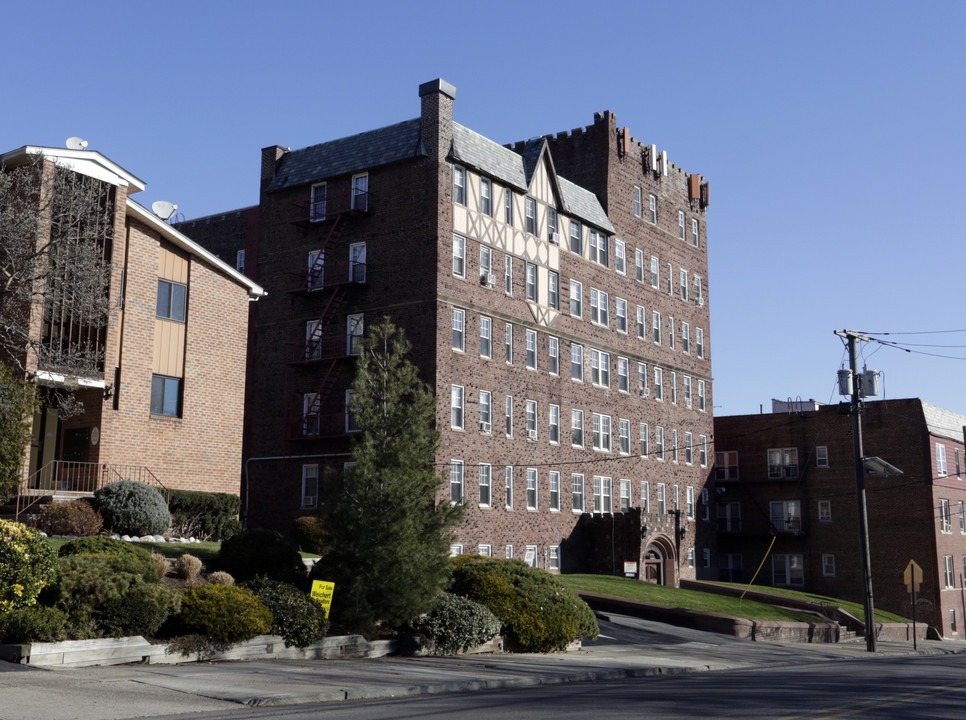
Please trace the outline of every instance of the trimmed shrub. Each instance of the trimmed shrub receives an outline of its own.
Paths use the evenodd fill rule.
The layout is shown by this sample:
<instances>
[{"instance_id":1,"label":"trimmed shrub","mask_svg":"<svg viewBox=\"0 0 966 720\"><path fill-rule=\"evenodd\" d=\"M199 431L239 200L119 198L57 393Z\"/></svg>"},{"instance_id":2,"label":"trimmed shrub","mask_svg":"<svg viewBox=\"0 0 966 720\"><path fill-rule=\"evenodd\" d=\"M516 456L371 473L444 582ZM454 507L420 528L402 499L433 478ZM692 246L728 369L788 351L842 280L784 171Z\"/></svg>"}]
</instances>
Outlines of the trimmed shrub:
<instances>
[{"instance_id":1,"label":"trimmed shrub","mask_svg":"<svg viewBox=\"0 0 966 720\"><path fill-rule=\"evenodd\" d=\"M273 616L270 632L284 638L285 646L305 647L324 638L329 626L323 607L315 600L294 586L289 584L260 577L248 582L245 586L252 590L269 609Z\"/></svg>"},{"instance_id":2,"label":"trimmed shrub","mask_svg":"<svg viewBox=\"0 0 966 720\"><path fill-rule=\"evenodd\" d=\"M37 529L50 535L92 536L97 534L103 526L103 518L86 500L79 499L63 502L53 502L45 506L39 514L36 525Z\"/></svg>"},{"instance_id":3,"label":"trimmed shrub","mask_svg":"<svg viewBox=\"0 0 966 720\"><path fill-rule=\"evenodd\" d=\"M217 584L231 586L235 584L235 580L229 573L222 571L215 571L208 575L207 580L209 584Z\"/></svg>"},{"instance_id":4,"label":"trimmed shrub","mask_svg":"<svg viewBox=\"0 0 966 720\"><path fill-rule=\"evenodd\" d=\"M241 500L239 496L225 493L214 493L184 490L171 490L168 499L168 506L172 516L173 527L178 528L179 534L203 539L224 540L240 532L241 526L238 517L241 507Z\"/></svg>"},{"instance_id":5,"label":"trimmed shrub","mask_svg":"<svg viewBox=\"0 0 966 720\"><path fill-rule=\"evenodd\" d=\"M153 635L170 615L178 610L180 597L177 590L160 585L157 581L149 582L145 580L136 561L132 561L132 556L100 555L68 555L60 558L60 575L56 584L51 590L53 604L68 613L76 624L89 627L94 634L118 637L130 635ZM151 574L155 574L153 564L148 556Z\"/></svg>"},{"instance_id":6,"label":"trimmed shrub","mask_svg":"<svg viewBox=\"0 0 966 720\"><path fill-rule=\"evenodd\" d=\"M301 587L306 584L307 570L297 550L278 532L265 529L254 529L236 535L223 542L220 549L219 557L222 568L241 583L259 576L290 583Z\"/></svg>"},{"instance_id":7,"label":"trimmed shrub","mask_svg":"<svg viewBox=\"0 0 966 720\"><path fill-rule=\"evenodd\" d=\"M0 613L15 609L33 606L40 592L57 577L56 556L48 543L35 531L20 523L0 519Z\"/></svg>"},{"instance_id":8,"label":"trimmed shrub","mask_svg":"<svg viewBox=\"0 0 966 720\"><path fill-rule=\"evenodd\" d=\"M295 519L291 526L290 533L294 541L306 552L321 554L325 546L325 534L321 520L315 516L303 516Z\"/></svg>"},{"instance_id":9,"label":"trimmed shrub","mask_svg":"<svg viewBox=\"0 0 966 720\"><path fill-rule=\"evenodd\" d=\"M187 632L201 634L221 643L233 643L250 639L268 632L272 622L272 614L256 594L247 588L223 585L204 585L185 589L182 594L181 609L177 619Z\"/></svg>"},{"instance_id":10,"label":"trimmed shrub","mask_svg":"<svg viewBox=\"0 0 966 720\"><path fill-rule=\"evenodd\" d=\"M452 592L468 597L488 607L503 624L503 633L512 646L524 652L546 652L564 649L571 641L585 637L597 638L598 626L592 611L576 593L566 587L554 576L542 570L531 568L521 561L465 556L455 563Z\"/></svg>"},{"instance_id":11,"label":"trimmed shrub","mask_svg":"<svg viewBox=\"0 0 966 720\"><path fill-rule=\"evenodd\" d=\"M162 534L171 527L171 518L166 502L158 490L146 484L128 480L122 480L105 485L94 493L95 508L102 514L106 527L116 533L140 536Z\"/></svg>"},{"instance_id":12,"label":"trimmed shrub","mask_svg":"<svg viewBox=\"0 0 966 720\"><path fill-rule=\"evenodd\" d=\"M0 613L0 641L10 643L18 643L34 641L49 642L64 640L70 636L68 629L68 615L60 609L36 605L30 607L20 608L4 613Z\"/></svg>"},{"instance_id":13,"label":"trimmed shrub","mask_svg":"<svg viewBox=\"0 0 966 720\"><path fill-rule=\"evenodd\" d=\"M408 629L415 633L421 634L434 643L434 655L449 655L464 651L487 642L500 633L502 625L495 615L483 605L468 598L446 593L442 593L434 609L410 622Z\"/></svg>"},{"instance_id":14,"label":"trimmed shrub","mask_svg":"<svg viewBox=\"0 0 966 720\"><path fill-rule=\"evenodd\" d=\"M174 564L177 575L190 583L194 583L197 579L203 567L202 561L198 558L189 554L183 554Z\"/></svg>"},{"instance_id":15,"label":"trimmed shrub","mask_svg":"<svg viewBox=\"0 0 966 720\"><path fill-rule=\"evenodd\" d=\"M151 554L151 558L153 562L159 579L163 580L171 569L171 563L169 559L160 553L152 552Z\"/></svg>"},{"instance_id":16,"label":"trimmed shrub","mask_svg":"<svg viewBox=\"0 0 966 720\"><path fill-rule=\"evenodd\" d=\"M73 555L104 555L114 558L111 565L115 570L133 573L139 575L147 582L157 582L160 578L160 564L153 560L151 552L144 548L122 541L103 536L80 538L69 541L60 547L59 554L62 558Z\"/></svg>"}]
</instances>

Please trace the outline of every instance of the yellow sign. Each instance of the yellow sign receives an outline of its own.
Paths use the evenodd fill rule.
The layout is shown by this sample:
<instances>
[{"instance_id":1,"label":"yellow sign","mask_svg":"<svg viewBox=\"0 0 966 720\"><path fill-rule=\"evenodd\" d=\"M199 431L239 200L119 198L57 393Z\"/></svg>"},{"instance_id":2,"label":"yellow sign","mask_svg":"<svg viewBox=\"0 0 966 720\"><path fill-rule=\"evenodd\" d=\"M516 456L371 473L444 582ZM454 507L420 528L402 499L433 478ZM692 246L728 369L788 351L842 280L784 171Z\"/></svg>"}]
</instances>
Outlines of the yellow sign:
<instances>
[{"instance_id":1,"label":"yellow sign","mask_svg":"<svg viewBox=\"0 0 966 720\"><path fill-rule=\"evenodd\" d=\"M904 582L907 589L910 593L914 590L918 592L921 583L923 579L923 573L921 567L911 559L904 572Z\"/></svg>"},{"instance_id":2,"label":"yellow sign","mask_svg":"<svg viewBox=\"0 0 966 720\"><path fill-rule=\"evenodd\" d=\"M321 604L325 612L325 617L328 619L335 585L335 582L314 580L312 584L310 596Z\"/></svg>"}]
</instances>

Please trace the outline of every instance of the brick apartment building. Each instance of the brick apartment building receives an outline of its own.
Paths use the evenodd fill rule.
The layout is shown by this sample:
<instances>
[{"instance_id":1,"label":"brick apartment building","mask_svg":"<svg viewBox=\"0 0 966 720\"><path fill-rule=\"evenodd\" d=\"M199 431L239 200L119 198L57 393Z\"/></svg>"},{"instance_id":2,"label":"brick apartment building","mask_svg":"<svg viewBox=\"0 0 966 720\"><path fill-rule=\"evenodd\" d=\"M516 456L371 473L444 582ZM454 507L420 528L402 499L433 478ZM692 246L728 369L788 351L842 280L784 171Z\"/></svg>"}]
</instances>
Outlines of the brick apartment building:
<instances>
[{"instance_id":1,"label":"brick apartment building","mask_svg":"<svg viewBox=\"0 0 966 720\"><path fill-rule=\"evenodd\" d=\"M849 414L815 402L783 403L774 400L772 414L715 417L715 491L717 502L719 580L749 582L762 559L766 559L756 584L796 587L821 594L862 602L863 592L858 533L853 444ZM874 606L911 618L911 600L903 581L904 569L912 559L924 570L916 617L948 637L963 637L966 560L966 482L963 465L966 418L916 399L865 402L862 420L865 457L880 457L903 472L902 476L866 476Z\"/></svg>"},{"instance_id":2,"label":"brick apartment building","mask_svg":"<svg viewBox=\"0 0 966 720\"><path fill-rule=\"evenodd\" d=\"M695 575L696 550L709 565L713 533L703 509L712 418L706 237L707 183L668 162L666 154L633 138L609 111L596 115L590 126L505 147L453 121L454 87L440 79L420 86L421 115L398 124L294 151L275 146L263 149L259 206L182 223L182 230L263 284L270 294L255 307L250 353L246 438L248 525L284 526L317 506L319 466L345 463L352 427L344 406L363 329L388 314L413 343L413 359L439 399L437 423L442 435L438 463L447 480L442 501L460 501L469 506L452 551L517 557L552 571L582 567L620 572L629 560L641 575L670 584Z\"/></svg>"},{"instance_id":3,"label":"brick apartment building","mask_svg":"<svg viewBox=\"0 0 966 720\"><path fill-rule=\"evenodd\" d=\"M260 287L130 198L146 186L141 180L96 151L28 146L0 155L0 167L13 168L41 155L47 179L55 172L71 173L93 179L112 219L97 239L110 266L110 323L92 336L104 357L96 371L85 377L71 377L43 365L35 355L19 358L30 376L39 384L44 404L33 420L33 439L29 448L23 494L41 497L55 491L89 493L104 483L120 479L133 479L173 488L238 493L241 466L242 430L249 304L265 294ZM31 325L48 345L63 337L85 337L70 317L50 320L37 304ZM73 395L83 403L83 413L64 418L47 389L65 386L75 388ZM37 237L38 247L45 245L51 228L47 223Z\"/></svg>"}]
</instances>

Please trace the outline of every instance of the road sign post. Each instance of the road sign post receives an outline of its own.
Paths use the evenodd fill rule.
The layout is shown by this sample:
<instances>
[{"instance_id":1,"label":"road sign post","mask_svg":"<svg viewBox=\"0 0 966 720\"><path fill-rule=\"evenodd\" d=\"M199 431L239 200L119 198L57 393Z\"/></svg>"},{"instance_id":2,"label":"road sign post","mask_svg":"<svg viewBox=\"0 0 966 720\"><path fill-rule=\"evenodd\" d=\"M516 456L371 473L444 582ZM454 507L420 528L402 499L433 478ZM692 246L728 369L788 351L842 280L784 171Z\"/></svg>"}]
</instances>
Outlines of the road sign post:
<instances>
[{"instance_id":1,"label":"road sign post","mask_svg":"<svg viewBox=\"0 0 966 720\"><path fill-rule=\"evenodd\" d=\"M916 618L917 596L923 577L922 569L914 560L910 560L904 571L904 581L907 591L911 594L912 610L912 625L914 650L917 650Z\"/></svg>"}]
</instances>

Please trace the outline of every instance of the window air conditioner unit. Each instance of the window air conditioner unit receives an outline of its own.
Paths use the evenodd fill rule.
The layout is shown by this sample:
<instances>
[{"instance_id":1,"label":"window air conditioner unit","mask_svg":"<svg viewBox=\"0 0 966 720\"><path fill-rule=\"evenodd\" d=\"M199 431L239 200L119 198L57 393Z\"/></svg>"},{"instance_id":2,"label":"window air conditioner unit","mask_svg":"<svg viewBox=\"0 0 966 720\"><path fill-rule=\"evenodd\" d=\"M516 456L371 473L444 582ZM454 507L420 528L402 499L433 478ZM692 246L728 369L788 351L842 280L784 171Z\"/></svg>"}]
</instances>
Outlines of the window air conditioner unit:
<instances>
[{"instance_id":1,"label":"window air conditioner unit","mask_svg":"<svg viewBox=\"0 0 966 720\"><path fill-rule=\"evenodd\" d=\"M303 496L303 507L312 507L316 506L317 502L317 496Z\"/></svg>"},{"instance_id":2,"label":"window air conditioner unit","mask_svg":"<svg viewBox=\"0 0 966 720\"><path fill-rule=\"evenodd\" d=\"M480 431L489 434L491 431L491 422L480 422Z\"/></svg>"},{"instance_id":3,"label":"window air conditioner unit","mask_svg":"<svg viewBox=\"0 0 966 720\"><path fill-rule=\"evenodd\" d=\"M692 399L688 398L690 399L686 399L686 407L691 410L693 403Z\"/></svg>"},{"instance_id":4,"label":"window air conditioner unit","mask_svg":"<svg viewBox=\"0 0 966 720\"><path fill-rule=\"evenodd\" d=\"M704 299L703 296L699 296L697 300L697 303L699 307L703 307L704 303Z\"/></svg>"},{"instance_id":5,"label":"window air conditioner unit","mask_svg":"<svg viewBox=\"0 0 966 720\"><path fill-rule=\"evenodd\" d=\"M494 287L496 280L496 276L492 273L488 273L486 277L486 282L488 287Z\"/></svg>"},{"instance_id":6,"label":"window air conditioner unit","mask_svg":"<svg viewBox=\"0 0 966 720\"><path fill-rule=\"evenodd\" d=\"M640 389L640 396L642 397L646 397L650 396L650 389L647 387L645 387Z\"/></svg>"},{"instance_id":7,"label":"window air conditioner unit","mask_svg":"<svg viewBox=\"0 0 966 720\"><path fill-rule=\"evenodd\" d=\"M560 240L560 233L558 232L552 232L549 239L551 243L558 244L559 244Z\"/></svg>"},{"instance_id":8,"label":"window air conditioner unit","mask_svg":"<svg viewBox=\"0 0 966 720\"><path fill-rule=\"evenodd\" d=\"M535 430L528 430L527 432L528 440L533 442L537 441L537 431Z\"/></svg>"}]
</instances>

